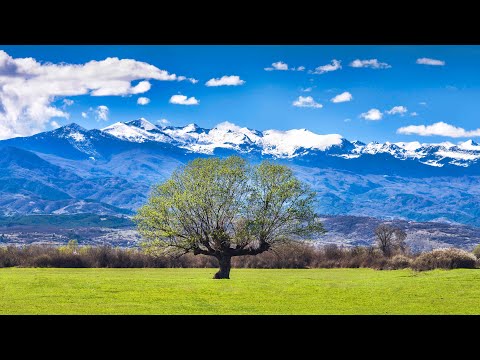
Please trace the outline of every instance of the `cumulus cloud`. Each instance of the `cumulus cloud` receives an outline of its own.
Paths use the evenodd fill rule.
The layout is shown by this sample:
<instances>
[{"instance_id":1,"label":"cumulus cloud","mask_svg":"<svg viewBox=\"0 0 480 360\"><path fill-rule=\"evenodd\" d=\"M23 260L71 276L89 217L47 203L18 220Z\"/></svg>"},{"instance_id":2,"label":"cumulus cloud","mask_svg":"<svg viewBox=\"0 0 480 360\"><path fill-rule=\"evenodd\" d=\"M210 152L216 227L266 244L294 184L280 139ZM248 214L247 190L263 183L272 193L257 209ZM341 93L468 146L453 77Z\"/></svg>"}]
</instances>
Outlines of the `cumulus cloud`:
<instances>
[{"instance_id":1,"label":"cumulus cloud","mask_svg":"<svg viewBox=\"0 0 480 360\"><path fill-rule=\"evenodd\" d=\"M55 121L51 121L50 124L52 128L56 129L60 127L59 123Z\"/></svg>"},{"instance_id":2,"label":"cumulus cloud","mask_svg":"<svg viewBox=\"0 0 480 360\"><path fill-rule=\"evenodd\" d=\"M378 59L372 59L364 60L356 59L349 64L349 66L356 68L365 68L380 69L384 69L391 68L391 65L388 64L384 62L379 62Z\"/></svg>"},{"instance_id":3,"label":"cumulus cloud","mask_svg":"<svg viewBox=\"0 0 480 360\"><path fill-rule=\"evenodd\" d=\"M412 135L413 134L423 136L440 136L457 138L468 137L473 137L480 136L480 128L478 129L468 131L463 128L454 126L450 124L443 122L438 122L431 125L412 125L404 127L399 128L397 131L398 134Z\"/></svg>"},{"instance_id":4,"label":"cumulus cloud","mask_svg":"<svg viewBox=\"0 0 480 360\"><path fill-rule=\"evenodd\" d=\"M70 106L74 104L74 101L70 99L63 99L63 106L65 107Z\"/></svg>"},{"instance_id":5,"label":"cumulus cloud","mask_svg":"<svg viewBox=\"0 0 480 360\"><path fill-rule=\"evenodd\" d=\"M207 87L228 86L237 86L245 84L244 80L240 79L240 77L235 75L231 75L229 76L225 75L220 78L213 78L207 81L205 84Z\"/></svg>"},{"instance_id":6,"label":"cumulus cloud","mask_svg":"<svg viewBox=\"0 0 480 360\"><path fill-rule=\"evenodd\" d=\"M272 63L271 67L267 67L263 69L266 71L289 71L287 70L296 71L303 71L305 70L305 66L303 66L293 67L289 68L288 64L281 61L277 61L279 62Z\"/></svg>"},{"instance_id":7,"label":"cumulus cloud","mask_svg":"<svg viewBox=\"0 0 480 360\"><path fill-rule=\"evenodd\" d=\"M403 115L409 110L404 106L394 106L393 108L385 112L388 113L386 114L393 115L398 114Z\"/></svg>"},{"instance_id":8,"label":"cumulus cloud","mask_svg":"<svg viewBox=\"0 0 480 360\"><path fill-rule=\"evenodd\" d=\"M188 81L194 84L198 83L200 81L194 78L188 78L185 76L178 76L177 79L177 81Z\"/></svg>"},{"instance_id":9,"label":"cumulus cloud","mask_svg":"<svg viewBox=\"0 0 480 360\"><path fill-rule=\"evenodd\" d=\"M95 114L97 121L108 121L109 109L108 107L104 105L99 105L95 110Z\"/></svg>"},{"instance_id":10,"label":"cumulus cloud","mask_svg":"<svg viewBox=\"0 0 480 360\"><path fill-rule=\"evenodd\" d=\"M411 112L410 115L411 116L413 117L418 116L418 113L416 112Z\"/></svg>"},{"instance_id":11,"label":"cumulus cloud","mask_svg":"<svg viewBox=\"0 0 480 360\"><path fill-rule=\"evenodd\" d=\"M321 66L319 66L311 73L316 74L323 74L327 72L330 72L338 70L342 68L341 63L341 61L334 59L333 59L330 64L328 64Z\"/></svg>"},{"instance_id":12,"label":"cumulus cloud","mask_svg":"<svg viewBox=\"0 0 480 360\"><path fill-rule=\"evenodd\" d=\"M121 96L144 93L151 88L150 80L168 81L181 80L176 74L172 74L153 65L132 59L122 59L111 57L100 61L94 60L81 64L54 63L40 62L33 58L14 58L1 49L0 52L0 139L31 135L43 130L53 117L68 118L68 114L64 109L56 107L52 104L60 98L82 95L99 96Z\"/></svg>"},{"instance_id":13,"label":"cumulus cloud","mask_svg":"<svg viewBox=\"0 0 480 360\"><path fill-rule=\"evenodd\" d=\"M146 105L150 103L150 99L146 97L139 97L137 100L137 104L142 105Z\"/></svg>"},{"instance_id":14,"label":"cumulus cloud","mask_svg":"<svg viewBox=\"0 0 480 360\"><path fill-rule=\"evenodd\" d=\"M364 113L361 114L360 117L370 121L377 121L382 119L383 115L381 111L375 108L373 108L368 111Z\"/></svg>"},{"instance_id":15,"label":"cumulus cloud","mask_svg":"<svg viewBox=\"0 0 480 360\"><path fill-rule=\"evenodd\" d=\"M324 106L323 105L318 103L310 96L305 97L301 96L299 96L298 99L293 102L293 106L300 107L318 108L322 108Z\"/></svg>"},{"instance_id":16,"label":"cumulus cloud","mask_svg":"<svg viewBox=\"0 0 480 360\"><path fill-rule=\"evenodd\" d=\"M275 71L273 70L281 71L285 71L289 70L288 64L285 63L281 61L276 62L272 63L271 67L268 67L264 68L264 70L269 71Z\"/></svg>"},{"instance_id":17,"label":"cumulus cloud","mask_svg":"<svg viewBox=\"0 0 480 360\"><path fill-rule=\"evenodd\" d=\"M434 66L443 66L445 65L445 61L435 59L427 58L418 58L416 61L417 64L427 65Z\"/></svg>"},{"instance_id":18,"label":"cumulus cloud","mask_svg":"<svg viewBox=\"0 0 480 360\"><path fill-rule=\"evenodd\" d=\"M304 92L311 92L313 89L313 87L308 87L306 88L302 88L301 91Z\"/></svg>"},{"instance_id":19,"label":"cumulus cloud","mask_svg":"<svg viewBox=\"0 0 480 360\"><path fill-rule=\"evenodd\" d=\"M187 98L187 96L183 95L174 95L170 98L169 102L172 104L185 105L198 105L200 101L198 100L194 97Z\"/></svg>"},{"instance_id":20,"label":"cumulus cloud","mask_svg":"<svg viewBox=\"0 0 480 360\"><path fill-rule=\"evenodd\" d=\"M348 102L352 100L353 98L352 94L348 92L344 92L342 93L337 95L331 99L331 102L335 103Z\"/></svg>"},{"instance_id":21,"label":"cumulus cloud","mask_svg":"<svg viewBox=\"0 0 480 360\"><path fill-rule=\"evenodd\" d=\"M82 112L81 114L82 118L88 118L88 113L86 112Z\"/></svg>"}]
</instances>

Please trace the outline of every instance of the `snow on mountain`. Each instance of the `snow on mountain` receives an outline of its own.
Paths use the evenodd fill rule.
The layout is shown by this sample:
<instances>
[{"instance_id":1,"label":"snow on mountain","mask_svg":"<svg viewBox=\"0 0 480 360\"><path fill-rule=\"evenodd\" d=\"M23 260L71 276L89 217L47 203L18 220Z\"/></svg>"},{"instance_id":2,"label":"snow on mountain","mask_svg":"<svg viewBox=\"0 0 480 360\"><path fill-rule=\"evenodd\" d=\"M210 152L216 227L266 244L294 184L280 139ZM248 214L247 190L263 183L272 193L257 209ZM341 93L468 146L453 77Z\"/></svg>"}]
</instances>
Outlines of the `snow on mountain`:
<instances>
[{"instance_id":1,"label":"snow on mountain","mask_svg":"<svg viewBox=\"0 0 480 360\"><path fill-rule=\"evenodd\" d=\"M91 137L88 130L75 123L72 123L57 129L52 132L55 137L60 138L66 139L72 146L74 148L81 152L95 156L97 153L94 147L90 141Z\"/></svg>"},{"instance_id":2,"label":"snow on mountain","mask_svg":"<svg viewBox=\"0 0 480 360\"><path fill-rule=\"evenodd\" d=\"M125 123L116 123L101 130L124 140L136 142L152 141L169 142L173 141L176 145L194 152L209 154L213 153L216 148L225 148L248 152L254 149L259 149L265 154L289 158L299 155L294 153L300 148L324 150L334 145L341 145L343 136L337 134L319 135L305 129L294 129L285 131L275 130L268 130L261 132L238 126L229 122L223 122L210 129L203 129L194 124L190 124L184 127L169 127L159 128L143 119ZM161 136L167 135L168 139Z\"/></svg>"},{"instance_id":3,"label":"snow on mountain","mask_svg":"<svg viewBox=\"0 0 480 360\"><path fill-rule=\"evenodd\" d=\"M257 131L228 122L221 122L211 129L202 128L195 124L190 124L182 127L164 126L157 126L143 118L128 122L118 122L99 130L87 130L76 124L71 124L52 131L34 135L31 140L42 139L46 142L52 142L51 138L61 139L82 153L95 157L111 147L122 146L131 149L134 143L166 143L172 146L186 150L191 153L212 154L218 149L228 149L242 153L253 153L288 159L301 158L308 154L312 156L320 155L351 159L357 159L365 155L387 154L399 160L415 160L423 164L435 167L442 167L447 164L464 167L480 161L480 145L471 140L454 144L450 142L435 143L405 142L386 143L371 142L366 144L356 140L351 142L337 134L318 134L306 129L274 130ZM17 138L14 145L28 138ZM105 147L98 153L99 146ZM113 146L112 139L118 142Z\"/></svg>"},{"instance_id":4,"label":"snow on mountain","mask_svg":"<svg viewBox=\"0 0 480 360\"><path fill-rule=\"evenodd\" d=\"M340 145L342 142L342 136L338 134L319 135L305 129L293 129L288 131L270 130L263 131L263 137L262 141L263 147L263 153L274 155L280 157L292 157L296 156L295 153L299 148L306 148L320 150L325 150L333 145Z\"/></svg>"},{"instance_id":5,"label":"snow on mountain","mask_svg":"<svg viewBox=\"0 0 480 360\"><path fill-rule=\"evenodd\" d=\"M128 122L118 122L100 130L121 139L132 142L142 143L146 141L171 142L172 140L169 136L165 134L156 126L145 119L141 118L142 119L135 120Z\"/></svg>"},{"instance_id":6,"label":"snow on mountain","mask_svg":"<svg viewBox=\"0 0 480 360\"><path fill-rule=\"evenodd\" d=\"M480 158L480 154L473 154L457 151L450 151L440 150L436 152L436 154L445 158L451 158L457 160L475 160Z\"/></svg>"},{"instance_id":7,"label":"snow on mountain","mask_svg":"<svg viewBox=\"0 0 480 360\"><path fill-rule=\"evenodd\" d=\"M126 122L127 125L129 125L137 127L147 131L155 130L156 129L158 130L157 126L156 126L144 118L139 118L139 119Z\"/></svg>"},{"instance_id":8,"label":"snow on mountain","mask_svg":"<svg viewBox=\"0 0 480 360\"><path fill-rule=\"evenodd\" d=\"M480 151L480 145L472 140L469 140L458 144L458 147L463 150L467 150Z\"/></svg>"}]
</instances>

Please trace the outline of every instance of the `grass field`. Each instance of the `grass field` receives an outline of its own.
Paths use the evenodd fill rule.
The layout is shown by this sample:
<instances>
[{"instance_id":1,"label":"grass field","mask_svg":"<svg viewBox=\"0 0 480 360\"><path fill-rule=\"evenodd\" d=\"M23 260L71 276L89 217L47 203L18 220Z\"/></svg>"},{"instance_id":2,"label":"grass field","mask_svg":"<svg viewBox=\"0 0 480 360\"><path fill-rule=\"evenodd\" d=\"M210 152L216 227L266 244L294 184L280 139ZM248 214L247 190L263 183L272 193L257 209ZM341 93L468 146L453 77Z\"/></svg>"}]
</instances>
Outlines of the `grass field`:
<instances>
[{"instance_id":1,"label":"grass field","mask_svg":"<svg viewBox=\"0 0 480 360\"><path fill-rule=\"evenodd\" d=\"M9 268L0 270L0 314L480 314L480 270L458 270L415 273L410 270L382 271L367 269L328 269L282 270L232 269L231 280L211 280L215 269L56 269Z\"/></svg>"}]
</instances>

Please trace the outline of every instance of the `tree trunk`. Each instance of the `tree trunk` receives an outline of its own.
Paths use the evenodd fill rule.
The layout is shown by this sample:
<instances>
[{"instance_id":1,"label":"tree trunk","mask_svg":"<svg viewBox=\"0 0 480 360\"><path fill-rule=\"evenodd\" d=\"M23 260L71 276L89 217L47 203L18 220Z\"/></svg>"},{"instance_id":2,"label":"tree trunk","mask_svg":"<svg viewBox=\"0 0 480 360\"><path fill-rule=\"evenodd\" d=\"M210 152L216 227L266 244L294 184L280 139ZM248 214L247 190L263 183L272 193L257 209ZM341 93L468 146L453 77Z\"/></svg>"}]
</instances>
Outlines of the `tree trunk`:
<instances>
[{"instance_id":1,"label":"tree trunk","mask_svg":"<svg viewBox=\"0 0 480 360\"><path fill-rule=\"evenodd\" d=\"M228 255L218 256L219 266L219 271L214 275L214 279L229 279L229 277L231 266L231 256Z\"/></svg>"}]
</instances>

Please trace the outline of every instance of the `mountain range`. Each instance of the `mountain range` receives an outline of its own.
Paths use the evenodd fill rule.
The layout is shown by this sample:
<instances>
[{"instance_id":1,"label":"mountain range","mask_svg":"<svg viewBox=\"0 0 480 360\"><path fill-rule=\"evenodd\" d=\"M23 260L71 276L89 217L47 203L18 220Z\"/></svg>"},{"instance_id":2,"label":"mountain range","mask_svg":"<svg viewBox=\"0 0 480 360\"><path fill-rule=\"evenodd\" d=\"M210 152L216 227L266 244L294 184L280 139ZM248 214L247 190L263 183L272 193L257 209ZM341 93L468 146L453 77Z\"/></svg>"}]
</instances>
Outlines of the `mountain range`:
<instances>
[{"instance_id":1,"label":"mountain range","mask_svg":"<svg viewBox=\"0 0 480 360\"><path fill-rule=\"evenodd\" d=\"M318 211L323 214L365 216L386 219L394 218L417 221L437 221L480 226L480 145L471 140L455 144L448 142L433 144L414 142L385 143L350 141L337 134L320 135L304 129L257 131L225 122L209 130L193 124L182 127L156 126L143 118L123 123L119 122L102 129L88 130L76 124L70 124L52 131L0 141L0 215L57 214L71 214L88 213L112 215L129 215L144 203L152 185L166 179L176 167L196 157L239 155L254 163L266 159L289 165L299 177L308 183L317 191L319 200Z\"/></svg>"}]
</instances>

